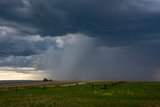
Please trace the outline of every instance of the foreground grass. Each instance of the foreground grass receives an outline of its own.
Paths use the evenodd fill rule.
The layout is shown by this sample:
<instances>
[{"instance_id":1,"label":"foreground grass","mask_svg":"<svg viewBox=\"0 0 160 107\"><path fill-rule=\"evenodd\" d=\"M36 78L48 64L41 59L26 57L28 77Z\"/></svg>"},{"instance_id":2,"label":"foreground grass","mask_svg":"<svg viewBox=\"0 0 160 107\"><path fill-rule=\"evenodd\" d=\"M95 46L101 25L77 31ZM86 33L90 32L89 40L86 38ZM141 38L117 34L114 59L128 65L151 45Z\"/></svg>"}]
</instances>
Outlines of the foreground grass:
<instances>
[{"instance_id":1,"label":"foreground grass","mask_svg":"<svg viewBox=\"0 0 160 107\"><path fill-rule=\"evenodd\" d=\"M111 82L91 82L93 83L88 83L79 85L71 86L58 86L54 87L54 85L46 86L45 91L43 86L36 86L22 87L18 87L18 91L17 91L13 88L14 89L1 88L0 91L0 106L3 107L76 107L74 106L83 107L114 107L160 107L160 83L158 82L131 82L119 83L115 85L113 85L113 87ZM97 85L101 84L107 84L107 89L102 89ZM94 84L95 85L92 91L92 84Z\"/></svg>"}]
</instances>

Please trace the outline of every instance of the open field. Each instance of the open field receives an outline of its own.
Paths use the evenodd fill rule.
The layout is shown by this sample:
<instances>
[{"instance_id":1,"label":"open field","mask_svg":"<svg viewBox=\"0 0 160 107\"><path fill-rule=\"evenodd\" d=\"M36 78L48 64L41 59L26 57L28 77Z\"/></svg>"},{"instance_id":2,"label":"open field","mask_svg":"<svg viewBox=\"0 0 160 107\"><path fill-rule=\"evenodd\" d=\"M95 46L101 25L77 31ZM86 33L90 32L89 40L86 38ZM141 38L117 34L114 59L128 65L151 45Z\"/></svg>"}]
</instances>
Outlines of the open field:
<instances>
[{"instance_id":1,"label":"open field","mask_svg":"<svg viewBox=\"0 0 160 107\"><path fill-rule=\"evenodd\" d=\"M71 81L66 82L62 81L60 82L56 81L58 82L19 82L21 83L15 82L0 82L0 107L76 107L74 106L83 107L136 107L160 107L160 83L158 82L120 82L116 81L112 82L98 81L100 82Z\"/></svg>"}]
</instances>

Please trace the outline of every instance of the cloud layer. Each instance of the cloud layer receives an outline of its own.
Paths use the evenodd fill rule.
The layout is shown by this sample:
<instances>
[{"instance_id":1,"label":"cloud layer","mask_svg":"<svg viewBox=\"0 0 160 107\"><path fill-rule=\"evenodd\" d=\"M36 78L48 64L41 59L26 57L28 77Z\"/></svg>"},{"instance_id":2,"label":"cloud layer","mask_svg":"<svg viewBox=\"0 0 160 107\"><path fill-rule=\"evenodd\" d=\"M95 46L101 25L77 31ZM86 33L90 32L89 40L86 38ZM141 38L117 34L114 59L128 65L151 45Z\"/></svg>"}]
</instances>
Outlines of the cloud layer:
<instances>
[{"instance_id":1,"label":"cloud layer","mask_svg":"<svg viewBox=\"0 0 160 107\"><path fill-rule=\"evenodd\" d=\"M87 79L132 80L159 80L159 72L160 59L159 55L160 41L160 23L159 18L160 8L160 4L159 0L133 0L135 1L127 0L120 0L116 1L110 0L81 0L77 1L73 0L32 0L1 0L0 3L0 67L11 67L15 68L20 67L34 68L36 70L44 70L48 74L57 79Z\"/></svg>"},{"instance_id":2,"label":"cloud layer","mask_svg":"<svg viewBox=\"0 0 160 107\"><path fill-rule=\"evenodd\" d=\"M71 0L63 1L61 0L55 1L46 0L48 1L38 0L33 0L35 1L29 0L1 0L0 3L1 6L0 13L1 11L0 18L1 19L0 24L1 26L5 25L19 29L19 33L35 34L39 34L44 36L49 35L55 36L56 35L64 35L70 33L75 33L79 32L87 34L89 36L105 39L106 45L124 45L133 44L146 40L155 39L159 39L156 34L159 34L159 17L160 7L159 9L160 2L157 0L140 0L142 1L136 0L132 1L124 0L115 1L109 0L103 0L99 1L95 0L83 0L79 1Z\"/></svg>"},{"instance_id":3,"label":"cloud layer","mask_svg":"<svg viewBox=\"0 0 160 107\"><path fill-rule=\"evenodd\" d=\"M21 44L21 48L29 49L27 51L32 53L26 55L20 54L26 52L17 52L15 48L10 48L10 52L6 53L12 53L12 55L8 55L1 57L0 63L1 67L10 67L17 68L21 67L26 68L32 68L36 69L35 72L39 70L44 70L43 74L48 75L47 78L53 78L57 80L71 80L75 79L82 80L122 80L145 80L149 81L158 80L160 79L155 75L159 75L159 66L160 62L157 58L159 57L159 52L154 50L160 48L155 46L148 47L144 46L140 47L141 46L129 47L131 46L123 47L114 47L100 46L98 40L96 38L92 38L82 34L69 34L61 36L53 37L47 36L49 37L42 37L39 35L34 36L30 36L15 38L17 40L11 39L19 43L23 40L26 45ZM21 73L31 73L27 71L21 70ZM16 70L16 72L20 71L20 70ZM34 50L35 53L31 52ZM11 52L14 51L14 55L13 52Z\"/></svg>"}]
</instances>

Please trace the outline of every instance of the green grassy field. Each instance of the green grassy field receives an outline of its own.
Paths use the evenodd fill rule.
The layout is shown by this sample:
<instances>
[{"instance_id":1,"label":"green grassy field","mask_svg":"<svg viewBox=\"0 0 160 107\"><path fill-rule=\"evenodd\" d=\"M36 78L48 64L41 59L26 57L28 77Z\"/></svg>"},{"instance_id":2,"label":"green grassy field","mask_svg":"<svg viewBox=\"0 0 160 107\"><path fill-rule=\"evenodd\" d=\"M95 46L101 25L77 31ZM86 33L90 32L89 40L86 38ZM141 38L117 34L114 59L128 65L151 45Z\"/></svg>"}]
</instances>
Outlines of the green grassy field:
<instances>
[{"instance_id":1,"label":"green grassy field","mask_svg":"<svg viewBox=\"0 0 160 107\"><path fill-rule=\"evenodd\" d=\"M31 86L27 85L25 86L18 86L17 90L16 91L16 87L13 86L9 88L7 87L1 87L0 90L0 107L160 107L160 83L158 82L126 82L122 83L114 82L88 82L81 84L77 85L72 83L65 82L67 83L55 83L51 82L53 83L45 84L45 91L43 85ZM106 89L102 89L105 87L102 85L106 85Z\"/></svg>"}]
</instances>

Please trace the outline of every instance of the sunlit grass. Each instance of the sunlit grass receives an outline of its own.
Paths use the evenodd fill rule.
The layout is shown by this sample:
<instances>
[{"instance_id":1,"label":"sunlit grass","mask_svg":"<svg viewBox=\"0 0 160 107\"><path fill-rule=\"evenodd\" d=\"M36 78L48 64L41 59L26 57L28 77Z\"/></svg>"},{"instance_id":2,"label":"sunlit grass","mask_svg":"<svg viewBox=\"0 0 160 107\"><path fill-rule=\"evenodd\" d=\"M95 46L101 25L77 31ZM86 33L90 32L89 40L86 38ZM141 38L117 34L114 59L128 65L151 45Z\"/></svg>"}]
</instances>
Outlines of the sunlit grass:
<instances>
[{"instance_id":1,"label":"sunlit grass","mask_svg":"<svg viewBox=\"0 0 160 107\"><path fill-rule=\"evenodd\" d=\"M54 84L47 86L46 84L46 88L44 92L44 86L31 86L20 88L19 86L17 92L16 92L15 88L11 89L4 88L0 90L0 103L1 107L27 107L31 106L42 107L46 106L47 107L73 107L77 106L82 107L103 107L107 106L116 107L155 107L159 107L160 105L160 83L142 83L138 82L132 83L126 82L128 83L120 83L117 85L113 86L112 87L110 82L103 82L99 83L97 82L95 83L88 83L80 85L70 86L61 86L61 84L69 84L67 83ZM100 83L100 85L106 84L110 86L108 89L94 88L92 91L92 84L96 84L98 88Z\"/></svg>"}]
</instances>

